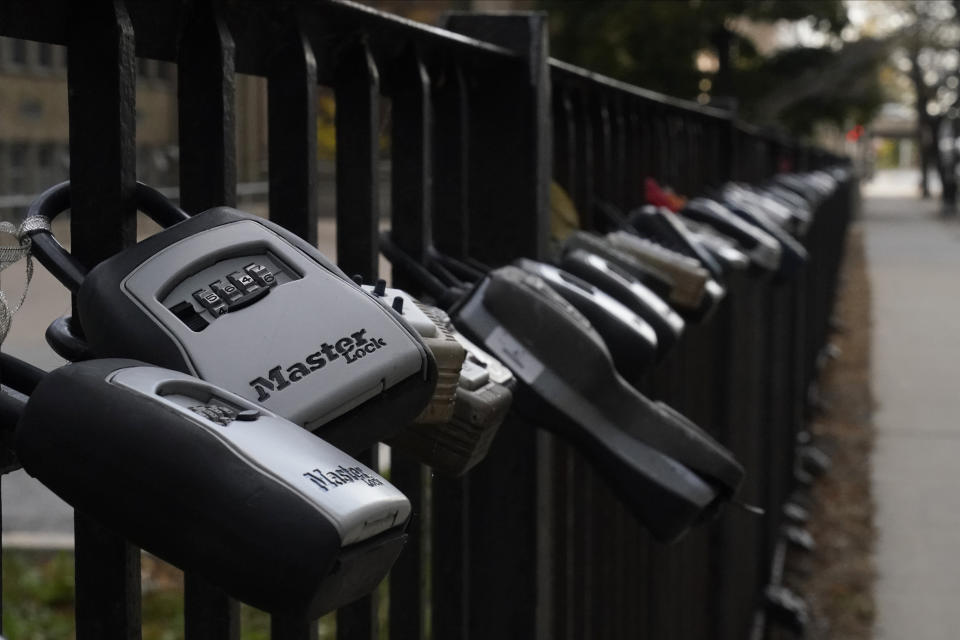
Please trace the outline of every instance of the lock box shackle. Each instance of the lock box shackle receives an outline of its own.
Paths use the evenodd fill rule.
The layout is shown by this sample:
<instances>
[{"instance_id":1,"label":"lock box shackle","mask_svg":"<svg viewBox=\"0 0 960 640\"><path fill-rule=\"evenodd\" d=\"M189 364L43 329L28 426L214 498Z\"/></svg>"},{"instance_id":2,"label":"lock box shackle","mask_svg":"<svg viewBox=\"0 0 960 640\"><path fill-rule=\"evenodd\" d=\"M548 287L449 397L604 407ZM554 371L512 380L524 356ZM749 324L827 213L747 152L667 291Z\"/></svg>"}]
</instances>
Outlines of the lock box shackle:
<instances>
[{"instance_id":1,"label":"lock box shackle","mask_svg":"<svg viewBox=\"0 0 960 640\"><path fill-rule=\"evenodd\" d=\"M137 184L136 204L164 229L86 269L47 232L34 234L40 240L37 256L76 296L74 317L54 322L47 330L47 340L57 353L72 361L109 357L129 358L186 373L232 391L319 435L350 454L391 436L420 413L434 391L437 377L436 361L416 333L382 301L365 292L314 246L273 222L229 207L215 207L190 217L151 188ZM30 212L53 217L69 207L69 186L63 183L41 195Z\"/></svg>"},{"instance_id":2,"label":"lock box shackle","mask_svg":"<svg viewBox=\"0 0 960 640\"><path fill-rule=\"evenodd\" d=\"M75 295L89 270L67 251L56 239L50 229L32 229L27 232L31 240L34 254L42 265L46 268ZM167 228L190 217L187 213L172 203L158 191L138 181L133 195L137 208L163 228ZM71 208L71 186L69 180L49 188L37 197L28 209L27 217L43 216L52 221L56 216Z\"/></svg>"},{"instance_id":3,"label":"lock box shackle","mask_svg":"<svg viewBox=\"0 0 960 640\"><path fill-rule=\"evenodd\" d=\"M0 432L12 433L20 419L30 395L47 374L47 372L7 353L0 353L0 380L4 388L0 391ZM4 450L0 455L0 473L5 473L19 467L19 463Z\"/></svg>"}]
</instances>

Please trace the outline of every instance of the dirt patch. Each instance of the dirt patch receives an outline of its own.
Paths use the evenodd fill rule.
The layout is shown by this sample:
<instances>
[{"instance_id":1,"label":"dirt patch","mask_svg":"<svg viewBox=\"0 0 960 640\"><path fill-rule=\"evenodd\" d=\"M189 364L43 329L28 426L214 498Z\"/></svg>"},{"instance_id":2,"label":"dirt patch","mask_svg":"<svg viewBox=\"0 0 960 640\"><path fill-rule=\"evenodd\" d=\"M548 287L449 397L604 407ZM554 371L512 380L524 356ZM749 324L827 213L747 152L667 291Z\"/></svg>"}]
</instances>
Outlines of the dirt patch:
<instances>
[{"instance_id":1,"label":"dirt patch","mask_svg":"<svg viewBox=\"0 0 960 640\"><path fill-rule=\"evenodd\" d=\"M866 269L862 226L856 223L849 233L837 307L838 330L831 339L840 354L823 370L820 388L826 410L811 425L818 444L832 456L832 467L816 482L812 491L810 531L818 544L813 554L792 564L800 570L792 572L789 583L809 600L815 621L812 636L825 639L858 640L871 638L875 611L873 588L875 577L873 554L875 541L874 506L870 481L870 460L874 442L872 415L874 405L870 387L871 295Z\"/></svg>"}]
</instances>

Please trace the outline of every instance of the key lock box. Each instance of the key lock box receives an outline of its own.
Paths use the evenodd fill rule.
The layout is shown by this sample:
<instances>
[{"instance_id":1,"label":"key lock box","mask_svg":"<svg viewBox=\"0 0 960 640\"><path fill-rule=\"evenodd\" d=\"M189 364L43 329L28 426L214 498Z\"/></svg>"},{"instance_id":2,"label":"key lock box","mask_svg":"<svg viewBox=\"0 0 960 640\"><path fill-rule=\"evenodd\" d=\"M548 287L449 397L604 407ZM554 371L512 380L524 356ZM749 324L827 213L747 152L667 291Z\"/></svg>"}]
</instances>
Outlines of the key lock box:
<instances>
[{"instance_id":1,"label":"key lock box","mask_svg":"<svg viewBox=\"0 0 960 640\"><path fill-rule=\"evenodd\" d=\"M632 232L618 231L606 235L606 239L613 247L630 255L639 261L648 263L669 274L676 285L673 295L689 300L691 305L702 304L702 299L707 298L717 304L726 294L725 288L714 280L711 273L699 260L671 250L649 239L643 238Z\"/></svg>"},{"instance_id":2,"label":"key lock box","mask_svg":"<svg viewBox=\"0 0 960 640\"><path fill-rule=\"evenodd\" d=\"M745 199L737 197L736 192L730 191L725 191L720 203L745 222L770 235L779 244L781 252L781 260L775 277L781 281L793 278L804 267L808 260L808 254L805 248L784 228L774 221L757 204Z\"/></svg>"},{"instance_id":3,"label":"key lock box","mask_svg":"<svg viewBox=\"0 0 960 640\"><path fill-rule=\"evenodd\" d=\"M809 202L798 194L782 185L772 182L757 189L758 193L779 203L789 208L793 221L793 229L798 236L803 237L808 231L813 219L813 210Z\"/></svg>"},{"instance_id":4,"label":"key lock box","mask_svg":"<svg viewBox=\"0 0 960 640\"><path fill-rule=\"evenodd\" d=\"M484 459L496 434L512 403L512 388L515 382L512 373L497 360L470 342L454 328L447 314L437 307L421 302L402 290L387 287L382 279L374 285L363 285L372 295L391 300L391 308L400 315L416 330L435 356L438 368L437 389L430 404L411 425L389 440L389 444L432 468L435 472L450 476L460 476Z\"/></svg>"},{"instance_id":5,"label":"key lock box","mask_svg":"<svg viewBox=\"0 0 960 640\"><path fill-rule=\"evenodd\" d=\"M736 241L744 252L748 255L756 269L762 272L776 273L780 267L782 253L780 244L766 232L742 220L723 205L708 198L699 197L690 200L680 214L686 218L711 227Z\"/></svg>"},{"instance_id":6,"label":"key lock box","mask_svg":"<svg viewBox=\"0 0 960 640\"><path fill-rule=\"evenodd\" d=\"M652 326L637 314L595 286L554 266L522 258L515 261L514 265L539 277L583 315L604 341L613 358L614 364L622 376L632 383L638 383L656 361L658 344L657 335Z\"/></svg>"},{"instance_id":7,"label":"key lock box","mask_svg":"<svg viewBox=\"0 0 960 640\"><path fill-rule=\"evenodd\" d=\"M143 548L186 571L194 572L238 599L269 612L315 618L371 592L386 575L403 547L411 506L407 498L381 476L333 446L251 400L186 374L130 360L104 359L67 365L45 376L31 393L16 430L16 450L24 469L73 506Z\"/></svg>"},{"instance_id":8,"label":"key lock box","mask_svg":"<svg viewBox=\"0 0 960 640\"><path fill-rule=\"evenodd\" d=\"M718 306L725 293L721 287L706 287L700 290L698 296L686 295L676 280L675 275L669 274L634 255L613 246L608 240L586 232L575 232L568 237L564 247L564 255L578 250L597 255L641 282L666 301L686 320L692 322L702 322L709 318Z\"/></svg>"},{"instance_id":9,"label":"key lock box","mask_svg":"<svg viewBox=\"0 0 960 640\"><path fill-rule=\"evenodd\" d=\"M707 235L692 228L695 223L681 218L666 208L645 205L630 213L629 226L642 236L650 239L672 250L695 259L711 272L712 277L723 282L728 274L746 270L750 265L749 257L737 248L733 240L715 234Z\"/></svg>"},{"instance_id":10,"label":"key lock box","mask_svg":"<svg viewBox=\"0 0 960 640\"><path fill-rule=\"evenodd\" d=\"M685 218L682 225L689 230L691 239L701 247L707 250L721 266L725 275L734 272L749 272L753 264L750 258L742 249L738 243L728 236L724 235L712 227Z\"/></svg>"},{"instance_id":11,"label":"key lock box","mask_svg":"<svg viewBox=\"0 0 960 640\"><path fill-rule=\"evenodd\" d=\"M747 203L763 211L767 217L794 237L799 238L805 235L805 222L809 222L809 215L804 221L804 214L809 214L809 209L803 211L794 209L766 192L759 190L755 187L735 182L728 182L722 188L723 197L728 200Z\"/></svg>"},{"instance_id":12,"label":"key lock box","mask_svg":"<svg viewBox=\"0 0 960 640\"><path fill-rule=\"evenodd\" d=\"M773 182L787 188L803 198L813 210L819 206L820 202L829 195L830 187L826 185L818 184L816 178L811 174L802 175L796 174L778 174L773 177Z\"/></svg>"},{"instance_id":13,"label":"key lock box","mask_svg":"<svg viewBox=\"0 0 960 640\"><path fill-rule=\"evenodd\" d=\"M591 321L605 341L616 343L617 348L612 350L623 355L618 357L618 365L628 378L636 378L646 370L653 356L662 357L676 341L684 326L683 320L659 297L648 288L635 279L616 295L608 295L606 278L596 282L591 278L596 265L585 265L585 269L577 271L577 264L570 270L566 261L560 261L559 267L521 258L514 264L540 276ZM456 281L446 278L447 286L453 285L448 291L459 291L453 297L453 303L466 295L470 286L483 278L490 268L477 269L432 250L434 261L428 266L421 265L392 244L389 234L381 238L381 248L394 265L415 278L426 289L443 301L448 299L447 291L442 291L445 285L431 269L449 268Z\"/></svg>"},{"instance_id":14,"label":"key lock box","mask_svg":"<svg viewBox=\"0 0 960 640\"><path fill-rule=\"evenodd\" d=\"M724 448L671 408L647 400L617 373L610 351L587 318L543 279L514 265L488 271L468 292L459 294L448 311L456 329L509 368L516 377L513 409L529 424L556 432L581 450L628 508L662 541L678 539L688 528L711 515L734 494L744 471ZM394 247L388 238L380 245L393 263L439 299L447 300L452 289L433 272ZM593 288L575 287L590 296ZM534 262L530 266L536 269L547 267Z\"/></svg>"},{"instance_id":15,"label":"key lock box","mask_svg":"<svg viewBox=\"0 0 960 640\"><path fill-rule=\"evenodd\" d=\"M587 319L541 278L512 265L491 271L469 294L449 311L455 327L509 367L518 379L513 406L526 421L564 436L583 453L620 499L660 541L673 541L694 525L714 514L720 505L731 498L742 480L743 470L730 453L683 416L661 403L649 401L617 374L610 351Z\"/></svg>"},{"instance_id":16,"label":"key lock box","mask_svg":"<svg viewBox=\"0 0 960 640\"><path fill-rule=\"evenodd\" d=\"M650 324L657 335L657 358L662 359L678 341L685 328L684 320L665 302L639 281L627 272L597 255L579 249L565 253L560 262L560 267L565 271L587 282L608 294L627 307Z\"/></svg>"},{"instance_id":17,"label":"key lock box","mask_svg":"<svg viewBox=\"0 0 960 640\"><path fill-rule=\"evenodd\" d=\"M366 292L312 246L276 224L228 207L217 207L189 217L151 188L137 183L136 205L165 229L100 263L88 272L45 230L31 232L36 258L75 294L81 336L72 322L55 322L46 334L52 347L69 360L90 356L131 358L190 374L234 392L311 431L352 454L395 434L424 410L434 391L438 373L433 355L410 325L381 299ZM35 201L29 213L53 217L69 207L69 182L50 188Z\"/></svg>"}]
</instances>

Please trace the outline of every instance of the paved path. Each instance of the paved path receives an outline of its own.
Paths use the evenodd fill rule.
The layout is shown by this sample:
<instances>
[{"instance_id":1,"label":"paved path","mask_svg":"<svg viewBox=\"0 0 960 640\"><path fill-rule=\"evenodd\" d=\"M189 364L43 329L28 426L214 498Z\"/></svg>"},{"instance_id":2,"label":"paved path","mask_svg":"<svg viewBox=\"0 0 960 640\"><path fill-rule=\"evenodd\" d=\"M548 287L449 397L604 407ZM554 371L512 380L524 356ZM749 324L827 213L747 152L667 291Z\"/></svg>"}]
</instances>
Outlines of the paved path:
<instances>
[{"instance_id":1,"label":"paved path","mask_svg":"<svg viewBox=\"0 0 960 640\"><path fill-rule=\"evenodd\" d=\"M897 196L887 187L867 189L888 197L868 197L864 202L868 265L873 293L873 391L878 404L875 421L878 434L873 464L874 495L877 505L877 640L943 640L960 638L960 364L960 223L938 219L936 202L926 202Z\"/></svg>"}]
</instances>

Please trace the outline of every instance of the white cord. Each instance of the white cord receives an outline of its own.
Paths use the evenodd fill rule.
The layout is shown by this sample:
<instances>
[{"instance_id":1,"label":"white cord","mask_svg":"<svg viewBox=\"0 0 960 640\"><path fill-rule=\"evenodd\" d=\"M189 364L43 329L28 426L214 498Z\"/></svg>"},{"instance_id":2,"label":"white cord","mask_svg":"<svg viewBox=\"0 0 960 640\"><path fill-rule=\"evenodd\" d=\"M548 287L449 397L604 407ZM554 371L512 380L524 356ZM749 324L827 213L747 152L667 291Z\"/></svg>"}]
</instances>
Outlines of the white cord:
<instances>
[{"instance_id":1,"label":"white cord","mask_svg":"<svg viewBox=\"0 0 960 640\"><path fill-rule=\"evenodd\" d=\"M0 287L0 346L3 343L11 327L14 314L20 309L26 298L30 282L33 275L33 263L31 255L32 242L27 232L37 230L50 230L50 221L46 216L29 216L17 228L11 222L0 222L0 234L6 234L12 236L17 240L18 246L6 246L0 247L0 272L25 257L26 261L26 280L22 294L15 306L11 309L6 295Z\"/></svg>"}]
</instances>

